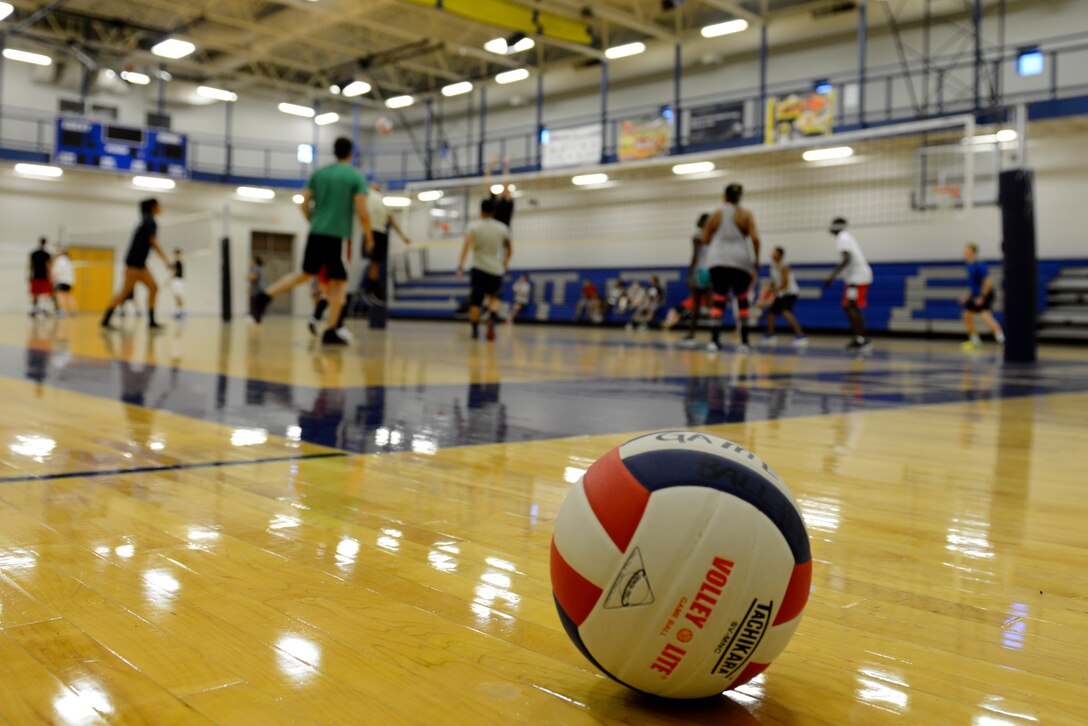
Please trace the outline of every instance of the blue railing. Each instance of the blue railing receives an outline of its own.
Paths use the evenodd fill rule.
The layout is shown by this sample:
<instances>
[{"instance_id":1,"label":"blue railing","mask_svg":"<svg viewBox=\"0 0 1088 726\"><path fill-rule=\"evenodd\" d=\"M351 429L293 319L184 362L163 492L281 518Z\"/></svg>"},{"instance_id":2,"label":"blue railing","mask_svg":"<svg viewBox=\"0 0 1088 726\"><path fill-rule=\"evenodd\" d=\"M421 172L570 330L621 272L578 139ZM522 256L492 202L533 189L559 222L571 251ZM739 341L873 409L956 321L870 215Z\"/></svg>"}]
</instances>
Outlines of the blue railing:
<instances>
[{"instance_id":1,"label":"blue railing","mask_svg":"<svg viewBox=\"0 0 1088 726\"><path fill-rule=\"evenodd\" d=\"M839 91L854 83L864 103L848 109L844 92L837 93L836 130L971 112L986 115L1020 102L1035 103L1088 96L1088 31L1034 43L1046 56L1046 73L1032 77L1020 77L1016 72L1017 51L989 52L983 60L981 98L976 108L974 79L976 66L973 57L944 56L867 68L863 82L856 69L822 75ZM539 169L539 132L534 123L487 133L485 137L442 141L439 122L429 151L425 149L422 129L415 129L419 144L378 143L364 151L363 168L375 177L395 184L428 178L426 158L430 157L430 178L439 179L478 175L489 157L509 158L515 170ZM234 138L216 134L190 133L189 168L194 178L224 182L253 181L290 187L300 185L312 168L297 161L297 145L311 140L266 140ZM812 78L769 84L764 95L754 86L721 93L684 97L675 112L677 135L672 153L694 151L688 129L692 109L706 104L741 103L745 106L744 138L731 144L758 142L762 135L764 99L811 91ZM0 158L48 160L54 148L55 113L6 105L0 108ZM639 106L609 109L603 129L604 162L616 159L620 125L627 119L645 117L675 103L673 98L661 98ZM602 122L599 113L544 121L551 130ZM914 89L917 105L911 101L910 87Z\"/></svg>"}]
</instances>

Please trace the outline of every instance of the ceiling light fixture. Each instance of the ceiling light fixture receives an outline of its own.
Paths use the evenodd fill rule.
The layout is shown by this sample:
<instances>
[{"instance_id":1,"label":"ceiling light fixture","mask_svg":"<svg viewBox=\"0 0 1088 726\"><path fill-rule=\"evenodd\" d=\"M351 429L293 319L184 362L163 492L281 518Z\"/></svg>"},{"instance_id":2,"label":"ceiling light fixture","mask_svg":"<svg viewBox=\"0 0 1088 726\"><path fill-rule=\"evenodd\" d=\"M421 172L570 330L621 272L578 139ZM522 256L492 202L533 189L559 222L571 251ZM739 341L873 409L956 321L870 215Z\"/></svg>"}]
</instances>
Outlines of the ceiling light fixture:
<instances>
[{"instance_id":1,"label":"ceiling light fixture","mask_svg":"<svg viewBox=\"0 0 1088 726\"><path fill-rule=\"evenodd\" d=\"M223 89L206 86L199 86L196 91L198 95L212 99L227 102L233 102L237 101L238 97L236 93Z\"/></svg>"},{"instance_id":2,"label":"ceiling light fixture","mask_svg":"<svg viewBox=\"0 0 1088 726\"><path fill-rule=\"evenodd\" d=\"M805 151L802 156L805 161L813 162L848 158L854 156L854 150L850 147L831 147L833 148L816 149Z\"/></svg>"},{"instance_id":3,"label":"ceiling light fixture","mask_svg":"<svg viewBox=\"0 0 1088 726\"><path fill-rule=\"evenodd\" d=\"M316 115L314 109L309 107L288 103L281 103L277 105L278 110L286 114L298 116L306 118L312 118Z\"/></svg>"},{"instance_id":4,"label":"ceiling light fixture","mask_svg":"<svg viewBox=\"0 0 1088 726\"><path fill-rule=\"evenodd\" d=\"M672 172L677 175L685 175L709 172L715 170L715 166L714 162L704 161L702 162L693 162L678 164L672 167Z\"/></svg>"},{"instance_id":5,"label":"ceiling light fixture","mask_svg":"<svg viewBox=\"0 0 1088 726\"><path fill-rule=\"evenodd\" d=\"M51 66L54 60L49 56L37 53L10 48L5 48L2 53L3 57L9 60L37 65L44 66Z\"/></svg>"},{"instance_id":6,"label":"ceiling light fixture","mask_svg":"<svg viewBox=\"0 0 1088 726\"><path fill-rule=\"evenodd\" d=\"M120 78L130 84L139 85L148 85L152 79L146 74L128 70L120 72Z\"/></svg>"},{"instance_id":7,"label":"ceiling light fixture","mask_svg":"<svg viewBox=\"0 0 1088 726\"><path fill-rule=\"evenodd\" d=\"M444 96L449 97L460 95L471 92L474 86L470 81L463 81L462 82L454 83L443 87L441 91Z\"/></svg>"},{"instance_id":8,"label":"ceiling light fixture","mask_svg":"<svg viewBox=\"0 0 1088 726\"><path fill-rule=\"evenodd\" d=\"M340 118L339 114L335 112L328 112L323 114L317 115L314 119L314 123L322 126L336 123Z\"/></svg>"},{"instance_id":9,"label":"ceiling light fixture","mask_svg":"<svg viewBox=\"0 0 1088 726\"><path fill-rule=\"evenodd\" d=\"M5 2L0 2L0 21L2 21L13 13L14 9L13 5L9 3Z\"/></svg>"},{"instance_id":10,"label":"ceiling light fixture","mask_svg":"<svg viewBox=\"0 0 1088 726\"><path fill-rule=\"evenodd\" d=\"M54 166L25 163L17 163L14 168L15 172L20 175L43 178L57 178L63 175L63 169Z\"/></svg>"},{"instance_id":11,"label":"ceiling light fixture","mask_svg":"<svg viewBox=\"0 0 1088 726\"><path fill-rule=\"evenodd\" d=\"M520 68L499 73L495 77L496 82L500 84L508 84L524 80L529 78L530 74L529 70L524 68Z\"/></svg>"},{"instance_id":12,"label":"ceiling light fixture","mask_svg":"<svg viewBox=\"0 0 1088 726\"><path fill-rule=\"evenodd\" d=\"M408 107L414 104L415 100L411 95L403 95L401 96L395 96L388 99L385 102L386 107L392 109L398 109Z\"/></svg>"},{"instance_id":13,"label":"ceiling light fixture","mask_svg":"<svg viewBox=\"0 0 1088 726\"><path fill-rule=\"evenodd\" d=\"M271 200L275 198L275 194L274 190L268 188L241 186L236 189L237 196L247 199L266 201Z\"/></svg>"},{"instance_id":14,"label":"ceiling light fixture","mask_svg":"<svg viewBox=\"0 0 1088 726\"><path fill-rule=\"evenodd\" d=\"M431 190L418 193L418 198L420 202L432 202L441 199L444 195L444 191L440 190Z\"/></svg>"},{"instance_id":15,"label":"ceiling light fixture","mask_svg":"<svg viewBox=\"0 0 1088 726\"><path fill-rule=\"evenodd\" d=\"M342 90L342 95L349 98L359 96L368 93L372 88L370 84L364 81L356 80L346 85Z\"/></svg>"},{"instance_id":16,"label":"ceiling light fixture","mask_svg":"<svg viewBox=\"0 0 1088 726\"><path fill-rule=\"evenodd\" d=\"M163 190L173 190L176 186L176 182L172 179L160 177L136 176L132 180L133 186L144 189L165 191Z\"/></svg>"},{"instance_id":17,"label":"ceiling light fixture","mask_svg":"<svg viewBox=\"0 0 1088 726\"><path fill-rule=\"evenodd\" d=\"M643 53L646 49L646 45L640 41L613 47L606 50L604 55L609 59L617 59L637 55Z\"/></svg>"},{"instance_id":18,"label":"ceiling light fixture","mask_svg":"<svg viewBox=\"0 0 1088 726\"><path fill-rule=\"evenodd\" d=\"M406 207L410 206L411 202L410 198L402 196L384 196L383 201L384 205L390 207Z\"/></svg>"},{"instance_id":19,"label":"ceiling light fixture","mask_svg":"<svg viewBox=\"0 0 1088 726\"><path fill-rule=\"evenodd\" d=\"M574 176L571 181L574 185L579 186L598 185L607 182L609 178L607 174L601 173L593 173L591 174L587 174Z\"/></svg>"},{"instance_id":20,"label":"ceiling light fixture","mask_svg":"<svg viewBox=\"0 0 1088 726\"><path fill-rule=\"evenodd\" d=\"M175 38L169 38L155 45L151 48L151 52L157 56L169 59L179 59L187 56L195 51L196 46L191 42Z\"/></svg>"},{"instance_id":21,"label":"ceiling light fixture","mask_svg":"<svg viewBox=\"0 0 1088 726\"><path fill-rule=\"evenodd\" d=\"M748 21L743 19L738 19L703 27L700 32L703 37L708 38L712 38L740 32L747 29L749 25Z\"/></svg>"}]
</instances>

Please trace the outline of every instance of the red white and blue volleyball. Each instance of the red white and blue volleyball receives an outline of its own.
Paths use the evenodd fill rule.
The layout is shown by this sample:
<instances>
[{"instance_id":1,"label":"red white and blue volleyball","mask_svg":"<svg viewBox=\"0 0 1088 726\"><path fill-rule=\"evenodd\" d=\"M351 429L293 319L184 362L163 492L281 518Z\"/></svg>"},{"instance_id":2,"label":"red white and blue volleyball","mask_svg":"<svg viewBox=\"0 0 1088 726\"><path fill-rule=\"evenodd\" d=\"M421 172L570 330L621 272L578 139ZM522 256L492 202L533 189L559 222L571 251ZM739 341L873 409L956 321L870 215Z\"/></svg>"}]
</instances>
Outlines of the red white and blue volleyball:
<instances>
[{"instance_id":1,"label":"red white and blue volleyball","mask_svg":"<svg viewBox=\"0 0 1088 726\"><path fill-rule=\"evenodd\" d=\"M665 431L639 437L609 452L594 463L568 493L558 516L551 548L551 578L556 605L564 627L575 645L600 671L630 688L666 698L697 698L711 696L747 683L764 671L785 648L799 624L809 596L812 566L809 540L800 511L787 485L769 465L749 450L720 437L685 431Z\"/></svg>"}]
</instances>

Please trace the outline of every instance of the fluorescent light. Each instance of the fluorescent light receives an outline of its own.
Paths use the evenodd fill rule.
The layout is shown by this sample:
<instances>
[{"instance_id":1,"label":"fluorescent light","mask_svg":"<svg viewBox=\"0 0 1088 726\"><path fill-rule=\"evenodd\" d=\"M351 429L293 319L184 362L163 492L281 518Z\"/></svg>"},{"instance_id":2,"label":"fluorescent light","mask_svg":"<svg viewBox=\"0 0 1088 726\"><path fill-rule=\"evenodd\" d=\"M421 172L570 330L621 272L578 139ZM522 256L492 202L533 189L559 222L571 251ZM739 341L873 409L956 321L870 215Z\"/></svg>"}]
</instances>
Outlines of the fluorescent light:
<instances>
[{"instance_id":1,"label":"fluorescent light","mask_svg":"<svg viewBox=\"0 0 1088 726\"><path fill-rule=\"evenodd\" d=\"M350 83L341 90L344 97L356 97L368 93L371 89L371 85L364 81L357 80Z\"/></svg>"},{"instance_id":2,"label":"fluorescent light","mask_svg":"<svg viewBox=\"0 0 1088 726\"><path fill-rule=\"evenodd\" d=\"M340 117L338 113L332 112L328 112L323 114L317 115L314 119L314 123L318 125L328 125L339 121Z\"/></svg>"},{"instance_id":3,"label":"fluorescent light","mask_svg":"<svg viewBox=\"0 0 1088 726\"><path fill-rule=\"evenodd\" d=\"M749 24L747 20L741 19L738 19L703 27L701 31L701 35L706 38L712 38L734 33L740 32L748 28Z\"/></svg>"},{"instance_id":4,"label":"fluorescent light","mask_svg":"<svg viewBox=\"0 0 1088 726\"><path fill-rule=\"evenodd\" d=\"M238 196L248 199L259 200L270 200L275 198L275 193L272 189L256 187L241 186L236 189Z\"/></svg>"},{"instance_id":5,"label":"fluorescent light","mask_svg":"<svg viewBox=\"0 0 1088 726\"><path fill-rule=\"evenodd\" d=\"M504 191L504 184L493 184L490 188L490 192L495 195L501 195Z\"/></svg>"},{"instance_id":6,"label":"fluorescent light","mask_svg":"<svg viewBox=\"0 0 1088 726\"><path fill-rule=\"evenodd\" d=\"M441 91L444 96L448 97L460 95L473 91L473 84L468 81L457 82L443 87Z\"/></svg>"},{"instance_id":7,"label":"fluorescent light","mask_svg":"<svg viewBox=\"0 0 1088 726\"><path fill-rule=\"evenodd\" d=\"M994 134L978 135L973 137L970 142L974 144L991 144L1011 142L1018 140L1018 135L1016 131L1012 129L1003 129Z\"/></svg>"},{"instance_id":8,"label":"fluorescent light","mask_svg":"<svg viewBox=\"0 0 1088 726\"><path fill-rule=\"evenodd\" d=\"M608 59L617 59L631 56L643 53L646 49L645 43L640 42L635 42L610 48L605 51L605 54Z\"/></svg>"},{"instance_id":9,"label":"fluorescent light","mask_svg":"<svg viewBox=\"0 0 1088 726\"><path fill-rule=\"evenodd\" d=\"M419 201L424 202L429 202L436 201L444 196L444 192L440 190L431 190L429 191L424 191L419 193L418 196Z\"/></svg>"},{"instance_id":10,"label":"fluorescent light","mask_svg":"<svg viewBox=\"0 0 1088 726\"><path fill-rule=\"evenodd\" d=\"M853 156L854 150L850 147L834 147L830 148L808 150L803 153L803 159L806 161L820 161L847 158Z\"/></svg>"},{"instance_id":11,"label":"fluorescent light","mask_svg":"<svg viewBox=\"0 0 1088 726\"><path fill-rule=\"evenodd\" d=\"M341 87L336 84L332 84L328 89L331 94L336 95L340 95L342 91Z\"/></svg>"},{"instance_id":12,"label":"fluorescent light","mask_svg":"<svg viewBox=\"0 0 1088 726\"><path fill-rule=\"evenodd\" d=\"M389 207L408 207L411 203L410 198L402 196L384 196L382 202Z\"/></svg>"},{"instance_id":13,"label":"fluorescent light","mask_svg":"<svg viewBox=\"0 0 1088 726\"><path fill-rule=\"evenodd\" d=\"M189 55L195 51L196 46L191 42L174 38L169 38L157 44L151 48L151 52L157 56L170 59L179 59Z\"/></svg>"},{"instance_id":14,"label":"fluorescent light","mask_svg":"<svg viewBox=\"0 0 1088 726\"><path fill-rule=\"evenodd\" d=\"M292 196L292 202L296 204L302 204L305 200L304 195L300 194L296 194Z\"/></svg>"},{"instance_id":15,"label":"fluorescent light","mask_svg":"<svg viewBox=\"0 0 1088 726\"><path fill-rule=\"evenodd\" d=\"M385 102L386 108L396 109L408 107L414 104L415 100L411 95L402 95L389 98Z\"/></svg>"},{"instance_id":16,"label":"fluorescent light","mask_svg":"<svg viewBox=\"0 0 1088 726\"><path fill-rule=\"evenodd\" d=\"M140 85L148 85L151 80L149 76L143 73L132 71L122 71L120 75L121 79L131 84Z\"/></svg>"},{"instance_id":17,"label":"fluorescent light","mask_svg":"<svg viewBox=\"0 0 1088 726\"><path fill-rule=\"evenodd\" d=\"M714 170L715 166L713 162L706 161L704 162L694 162L678 164L672 167L672 172L677 175L682 175L702 173L708 172Z\"/></svg>"},{"instance_id":18,"label":"fluorescent light","mask_svg":"<svg viewBox=\"0 0 1088 726\"><path fill-rule=\"evenodd\" d=\"M508 45L505 38L498 38L488 41L483 45L484 49L495 54L504 55L508 53Z\"/></svg>"},{"instance_id":19,"label":"fluorescent light","mask_svg":"<svg viewBox=\"0 0 1088 726\"><path fill-rule=\"evenodd\" d=\"M578 175L573 177L571 181L574 185L578 186L595 185L602 184L608 181L609 177L603 173L591 173L593 174Z\"/></svg>"},{"instance_id":20,"label":"fluorescent light","mask_svg":"<svg viewBox=\"0 0 1088 726\"><path fill-rule=\"evenodd\" d=\"M199 86L196 91L198 95L216 100L227 102L232 102L237 101L238 97L236 93L227 90L206 86Z\"/></svg>"},{"instance_id":21,"label":"fluorescent light","mask_svg":"<svg viewBox=\"0 0 1088 726\"><path fill-rule=\"evenodd\" d=\"M496 38L489 41L484 44L484 49L490 52L500 55L505 55L527 51L535 47L535 42L533 38L525 36L510 46L505 38Z\"/></svg>"},{"instance_id":22,"label":"fluorescent light","mask_svg":"<svg viewBox=\"0 0 1088 726\"><path fill-rule=\"evenodd\" d=\"M497 74L495 80L500 84L507 84L517 82L529 78L530 72L524 68L515 69Z\"/></svg>"},{"instance_id":23,"label":"fluorescent light","mask_svg":"<svg viewBox=\"0 0 1088 726\"><path fill-rule=\"evenodd\" d=\"M14 10L14 8L10 3L4 2L0 2L0 21L11 15Z\"/></svg>"},{"instance_id":24,"label":"fluorescent light","mask_svg":"<svg viewBox=\"0 0 1088 726\"><path fill-rule=\"evenodd\" d=\"M287 114L308 118L312 118L315 116L315 112L312 108L295 104L287 103L279 103L277 108L280 111Z\"/></svg>"},{"instance_id":25,"label":"fluorescent light","mask_svg":"<svg viewBox=\"0 0 1088 726\"><path fill-rule=\"evenodd\" d=\"M170 190L176 188L176 182L172 179L160 177L137 176L132 179L133 186L145 189L158 190Z\"/></svg>"},{"instance_id":26,"label":"fluorescent light","mask_svg":"<svg viewBox=\"0 0 1088 726\"><path fill-rule=\"evenodd\" d=\"M3 57L9 60L44 66L50 66L53 62L52 58L42 54L9 48L3 50Z\"/></svg>"},{"instance_id":27,"label":"fluorescent light","mask_svg":"<svg viewBox=\"0 0 1088 726\"><path fill-rule=\"evenodd\" d=\"M17 163L14 168L15 172L21 175L28 176L48 178L56 178L63 175L63 171L60 167L27 163Z\"/></svg>"},{"instance_id":28,"label":"fluorescent light","mask_svg":"<svg viewBox=\"0 0 1088 726\"><path fill-rule=\"evenodd\" d=\"M535 42L533 38L526 36L518 41L508 49L507 53L517 53L526 51L535 47Z\"/></svg>"}]
</instances>

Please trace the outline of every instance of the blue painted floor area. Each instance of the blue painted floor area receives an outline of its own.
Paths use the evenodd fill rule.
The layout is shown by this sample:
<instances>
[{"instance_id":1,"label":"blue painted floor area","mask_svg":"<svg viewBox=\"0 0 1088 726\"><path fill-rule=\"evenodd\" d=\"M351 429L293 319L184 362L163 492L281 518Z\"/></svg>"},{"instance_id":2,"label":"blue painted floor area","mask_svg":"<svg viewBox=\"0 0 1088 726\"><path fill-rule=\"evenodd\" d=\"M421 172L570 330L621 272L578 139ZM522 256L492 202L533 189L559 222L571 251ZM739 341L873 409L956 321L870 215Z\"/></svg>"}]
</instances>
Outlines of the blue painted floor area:
<instances>
[{"instance_id":1,"label":"blue painted floor area","mask_svg":"<svg viewBox=\"0 0 1088 726\"><path fill-rule=\"evenodd\" d=\"M1088 363L1058 361L1018 366L1005 365L995 358L875 353L872 358L847 359L846 354L825 347L804 352L805 359L827 359L835 370L788 373L756 364L753 359L732 357L727 375L572 379L533 382L315 388L197 372L169 366L70 356L32 347L0 346L0 375L28 380L43 385L230 426L264 429L271 434L357 453L408 451L430 453L441 448L807 416L891 409L898 407L1088 391ZM586 345L586 341L558 340L554 343Z\"/></svg>"}]
</instances>

